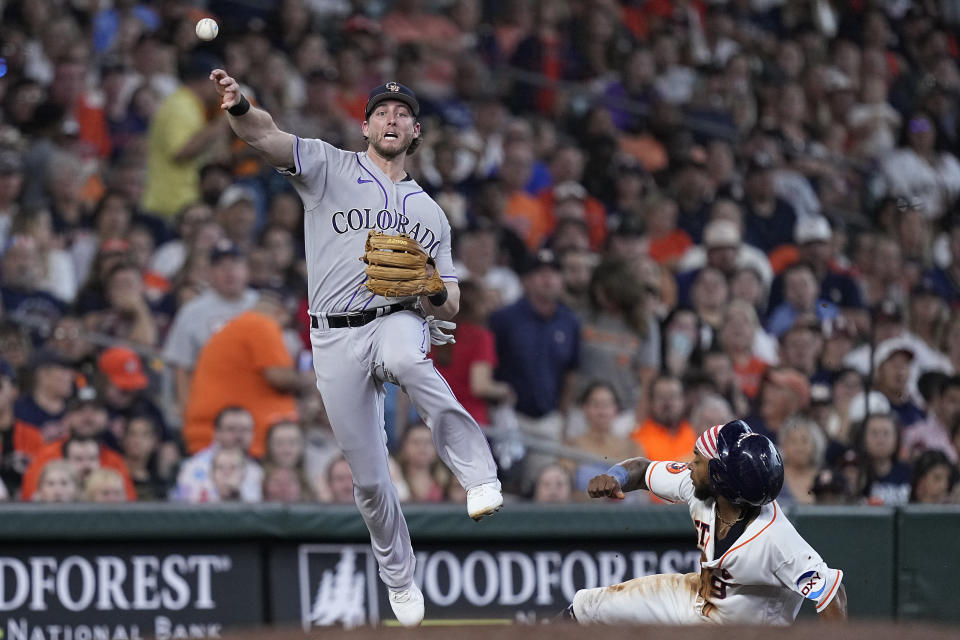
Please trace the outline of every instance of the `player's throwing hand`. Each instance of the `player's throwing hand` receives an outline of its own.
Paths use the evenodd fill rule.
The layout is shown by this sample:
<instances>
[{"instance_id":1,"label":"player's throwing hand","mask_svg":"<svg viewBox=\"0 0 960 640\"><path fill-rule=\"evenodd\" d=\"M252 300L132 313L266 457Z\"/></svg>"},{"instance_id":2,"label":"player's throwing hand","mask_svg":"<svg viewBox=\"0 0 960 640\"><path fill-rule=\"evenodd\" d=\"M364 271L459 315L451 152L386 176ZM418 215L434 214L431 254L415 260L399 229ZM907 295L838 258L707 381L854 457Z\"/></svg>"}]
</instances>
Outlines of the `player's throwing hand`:
<instances>
[{"instance_id":1,"label":"player's throwing hand","mask_svg":"<svg viewBox=\"0 0 960 640\"><path fill-rule=\"evenodd\" d=\"M617 479L610 475L604 474L600 474L590 479L588 486L588 494L594 498L601 498L606 497L620 499L624 499L625 495L620 484Z\"/></svg>"},{"instance_id":2,"label":"player's throwing hand","mask_svg":"<svg viewBox=\"0 0 960 640\"><path fill-rule=\"evenodd\" d=\"M214 69L209 76L215 85L218 93L222 98L220 109L225 110L237 105L240 102L241 94L239 83L222 69Z\"/></svg>"}]
</instances>

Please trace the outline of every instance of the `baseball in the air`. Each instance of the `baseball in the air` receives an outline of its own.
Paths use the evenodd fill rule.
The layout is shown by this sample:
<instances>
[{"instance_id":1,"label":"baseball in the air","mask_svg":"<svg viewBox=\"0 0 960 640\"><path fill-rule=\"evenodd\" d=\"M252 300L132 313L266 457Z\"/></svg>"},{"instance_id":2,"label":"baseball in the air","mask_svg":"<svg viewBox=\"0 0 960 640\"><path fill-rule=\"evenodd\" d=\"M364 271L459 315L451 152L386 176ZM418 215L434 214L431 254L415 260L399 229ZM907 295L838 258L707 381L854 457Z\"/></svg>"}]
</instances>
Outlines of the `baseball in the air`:
<instances>
[{"instance_id":1,"label":"baseball in the air","mask_svg":"<svg viewBox=\"0 0 960 640\"><path fill-rule=\"evenodd\" d=\"M197 22L195 30L199 39L206 41L212 40L217 36L219 29L217 22L210 18L204 18Z\"/></svg>"}]
</instances>

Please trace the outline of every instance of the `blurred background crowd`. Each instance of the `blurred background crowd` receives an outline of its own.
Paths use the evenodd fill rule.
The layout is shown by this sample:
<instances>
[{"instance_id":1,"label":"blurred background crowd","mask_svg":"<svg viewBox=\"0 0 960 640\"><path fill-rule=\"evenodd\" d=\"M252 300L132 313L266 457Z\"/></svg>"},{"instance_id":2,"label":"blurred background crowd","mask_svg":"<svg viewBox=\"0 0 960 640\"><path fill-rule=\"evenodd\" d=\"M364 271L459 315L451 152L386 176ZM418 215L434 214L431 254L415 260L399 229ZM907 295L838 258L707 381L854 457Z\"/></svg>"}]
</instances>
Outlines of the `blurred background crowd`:
<instances>
[{"instance_id":1,"label":"blurred background crowd","mask_svg":"<svg viewBox=\"0 0 960 640\"><path fill-rule=\"evenodd\" d=\"M430 354L460 400L487 432L512 500L582 501L588 477L629 456L687 461L702 430L739 416L778 443L786 468L781 504L884 504L956 502L960 427L960 10L948 0L143 0L0 0L0 496L20 501L353 502L352 478L331 434L314 382L307 324L302 205L286 181L232 135L207 75L224 67L284 130L362 151L361 125L368 89L391 79L413 88L422 104L423 144L408 161L408 170L446 211L463 295L455 342ZM396 482L408 502L464 501L463 491L438 459L430 433L398 389L389 386L386 418ZM221 35L209 44L197 40L193 25L203 16L217 19Z\"/></svg>"}]
</instances>

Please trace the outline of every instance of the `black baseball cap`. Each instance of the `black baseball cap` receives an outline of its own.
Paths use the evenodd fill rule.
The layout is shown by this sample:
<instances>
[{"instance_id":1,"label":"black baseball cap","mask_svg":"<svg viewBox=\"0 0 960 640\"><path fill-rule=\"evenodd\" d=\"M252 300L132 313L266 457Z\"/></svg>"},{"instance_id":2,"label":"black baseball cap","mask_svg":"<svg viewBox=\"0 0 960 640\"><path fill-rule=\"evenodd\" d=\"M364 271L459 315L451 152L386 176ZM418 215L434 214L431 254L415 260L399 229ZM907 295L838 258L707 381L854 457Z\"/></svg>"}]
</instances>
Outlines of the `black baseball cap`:
<instances>
[{"instance_id":1,"label":"black baseball cap","mask_svg":"<svg viewBox=\"0 0 960 640\"><path fill-rule=\"evenodd\" d=\"M543 267L547 267L556 270L561 270L555 254L551 249L543 248L533 254L528 256L525 262L522 275L531 273Z\"/></svg>"},{"instance_id":2,"label":"black baseball cap","mask_svg":"<svg viewBox=\"0 0 960 640\"><path fill-rule=\"evenodd\" d=\"M411 110L414 116L418 118L420 109L419 103L413 91L404 85L394 82L388 82L374 88L370 92L365 111L365 117L368 118L374 107L381 102L388 100L397 100L406 104Z\"/></svg>"},{"instance_id":3,"label":"black baseball cap","mask_svg":"<svg viewBox=\"0 0 960 640\"><path fill-rule=\"evenodd\" d=\"M69 398L65 405L65 413L71 413L79 410L85 407L92 406L103 408L102 404L99 400L97 393L93 387L85 386L77 389L74 395Z\"/></svg>"},{"instance_id":4,"label":"black baseball cap","mask_svg":"<svg viewBox=\"0 0 960 640\"><path fill-rule=\"evenodd\" d=\"M748 173L751 172L757 172L770 170L775 167L775 162L773 157L769 153L763 152L757 152L750 157L747 166Z\"/></svg>"},{"instance_id":5,"label":"black baseball cap","mask_svg":"<svg viewBox=\"0 0 960 640\"><path fill-rule=\"evenodd\" d=\"M884 321L900 323L904 321L903 311L899 304L893 300L888 298L878 303L872 308L871 315L874 322Z\"/></svg>"},{"instance_id":6,"label":"black baseball cap","mask_svg":"<svg viewBox=\"0 0 960 640\"><path fill-rule=\"evenodd\" d=\"M53 366L67 368L72 368L73 365L69 362L65 356L58 351L48 346L37 351L32 358L31 365L33 369L39 369L43 367Z\"/></svg>"},{"instance_id":7,"label":"black baseball cap","mask_svg":"<svg viewBox=\"0 0 960 640\"><path fill-rule=\"evenodd\" d=\"M911 289L911 296L916 297L925 295L934 296L939 296L940 293L931 277L925 276L920 279Z\"/></svg>"},{"instance_id":8,"label":"black baseball cap","mask_svg":"<svg viewBox=\"0 0 960 640\"><path fill-rule=\"evenodd\" d=\"M16 373L14 369L6 359L0 358L0 378L5 378L9 379L12 383L16 384L18 382L18 378Z\"/></svg>"},{"instance_id":9,"label":"black baseball cap","mask_svg":"<svg viewBox=\"0 0 960 640\"><path fill-rule=\"evenodd\" d=\"M246 256L240 247L228 239L221 239L210 249L209 258L211 264L216 264L225 258L230 257L239 259Z\"/></svg>"}]
</instances>

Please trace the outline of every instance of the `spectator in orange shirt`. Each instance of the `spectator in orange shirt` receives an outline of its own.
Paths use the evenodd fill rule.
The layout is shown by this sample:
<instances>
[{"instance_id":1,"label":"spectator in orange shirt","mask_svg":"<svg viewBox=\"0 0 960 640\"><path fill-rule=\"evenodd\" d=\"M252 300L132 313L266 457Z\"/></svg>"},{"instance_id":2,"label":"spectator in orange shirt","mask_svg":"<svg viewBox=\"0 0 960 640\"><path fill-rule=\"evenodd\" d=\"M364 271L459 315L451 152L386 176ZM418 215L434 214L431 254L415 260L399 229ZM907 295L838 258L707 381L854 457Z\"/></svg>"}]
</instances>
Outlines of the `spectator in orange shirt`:
<instances>
[{"instance_id":1,"label":"spectator in orange shirt","mask_svg":"<svg viewBox=\"0 0 960 640\"><path fill-rule=\"evenodd\" d=\"M677 203L671 198L660 196L654 196L646 202L644 215L649 243L649 251L650 257L660 264L673 270L685 253L693 244L691 239L687 232L677 227L678 215Z\"/></svg>"},{"instance_id":2,"label":"spectator in orange shirt","mask_svg":"<svg viewBox=\"0 0 960 640\"><path fill-rule=\"evenodd\" d=\"M684 398L682 382L678 378L668 375L661 375L652 383L650 395L650 415L631 435L632 439L642 446L648 458L654 460L687 461L691 458L697 435L687 420L683 420Z\"/></svg>"},{"instance_id":3,"label":"spectator in orange shirt","mask_svg":"<svg viewBox=\"0 0 960 640\"><path fill-rule=\"evenodd\" d=\"M51 97L53 102L61 106L67 115L67 121L77 125L79 139L83 145L101 157L109 156L112 148L104 108L86 88L87 66L88 61L74 56L68 56L57 62L51 87Z\"/></svg>"},{"instance_id":4,"label":"spectator in orange shirt","mask_svg":"<svg viewBox=\"0 0 960 640\"><path fill-rule=\"evenodd\" d=\"M581 218L587 223L590 231L591 248L596 251L603 247L607 231L607 214L605 206L582 186L584 182L584 152L569 141L558 144L553 150L549 168L553 186L540 192L539 197L550 217L553 225L562 217L562 212L558 210L560 202L563 198L575 198L581 202L584 214Z\"/></svg>"},{"instance_id":5,"label":"spectator in orange shirt","mask_svg":"<svg viewBox=\"0 0 960 640\"><path fill-rule=\"evenodd\" d=\"M8 495L15 496L22 481L22 475L32 459L45 444L40 430L15 419L13 411L13 407L18 391L16 375L11 366L4 360L0 359L0 480Z\"/></svg>"},{"instance_id":6,"label":"spectator in orange shirt","mask_svg":"<svg viewBox=\"0 0 960 640\"><path fill-rule=\"evenodd\" d=\"M507 200L505 206L505 222L523 239L529 250L536 251L553 229L549 214L541 201L524 190L532 174L535 156L532 144L526 140L515 140L507 143L504 150L504 157L499 170L499 176L507 193Z\"/></svg>"},{"instance_id":7,"label":"spectator in orange shirt","mask_svg":"<svg viewBox=\"0 0 960 640\"><path fill-rule=\"evenodd\" d=\"M540 199L547 214L549 224L552 230L561 221L571 219L581 221L585 223L589 232L590 248L595 251L603 248L607 233L606 216L606 211L602 204L588 193L585 187L578 182L572 181L567 181L558 184L542 193Z\"/></svg>"},{"instance_id":8,"label":"spectator in orange shirt","mask_svg":"<svg viewBox=\"0 0 960 640\"><path fill-rule=\"evenodd\" d=\"M258 301L251 309L237 316L211 337L199 354L185 411L185 422L182 433L188 452L194 454L214 441L214 424L217 414L226 407L235 405L245 408L253 415L255 423L254 437L249 452L258 459L264 455L267 429L278 417L296 414L295 395L315 385L312 371L302 373L297 370L284 342L283 329L290 317L284 294L271 289L261 289Z\"/></svg>"},{"instance_id":9,"label":"spectator in orange shirt","mask_svg":"<svg viewBox=\"0 0 960 640\"><path fill-rule=\"evenodd\" d=\"M719 333L719 343L724 351L729 354L733 362L734 370L741 390L751 400L756 397L762 376L769 364L754 354L754 342L759 327L756 312L750 303L742 301L733 301L727 307Z\"/></svg>"},{"instance_id":10,"label":"spectator in orange shirt","mask_svg":"<svg viewBox=\"0 0 960 640\"><path fill-rule=\"evenodd\" d=\"M108 423L108 418L106 410L89 388L84 388L69 401L63 419L69 435L61 440L48 444L39 451L24 474L22 487L21 500L29 501L36 490L40 474L48 461L66 458L65 451L68 441L79 439L92 439L99 443L99 466L116 470L123 476L128 500L136 501L136 493L126 465L121 455L101 442Z\"/></svg>"}]
</instances>

